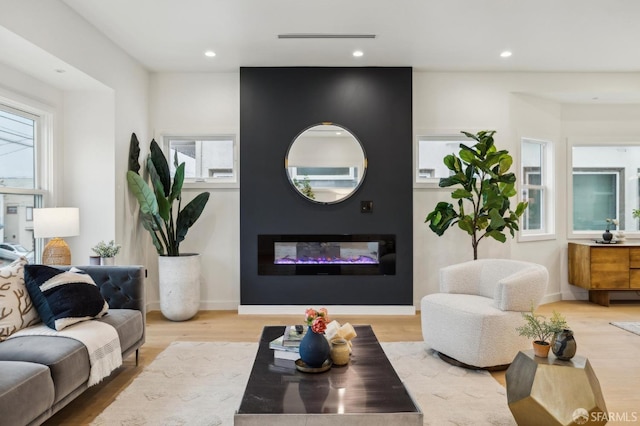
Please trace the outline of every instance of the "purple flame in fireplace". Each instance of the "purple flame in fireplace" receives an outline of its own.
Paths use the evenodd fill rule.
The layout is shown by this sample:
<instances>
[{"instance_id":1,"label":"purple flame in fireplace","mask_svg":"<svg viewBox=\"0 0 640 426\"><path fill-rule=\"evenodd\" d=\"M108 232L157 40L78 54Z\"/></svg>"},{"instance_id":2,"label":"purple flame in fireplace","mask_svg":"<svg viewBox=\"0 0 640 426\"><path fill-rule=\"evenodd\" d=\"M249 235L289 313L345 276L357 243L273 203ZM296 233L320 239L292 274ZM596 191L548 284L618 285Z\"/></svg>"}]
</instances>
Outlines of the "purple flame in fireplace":
<instances>
[{"instance_id":1,"label":"purple flame in fireplace","mask_svg":"<svg viewBox=\"0 0 640 426\"><path fill-rule=\"evenodd\" d=\"M315 241L311 242L274 242L274 264L302 265L333 264L339 265L352 264L379 264L378 255L379 247L378 242L360 241L355 242L351 241L345 242L326 242Z\"/></svg>"},{"instance_id":2,"label":"purple flame in fireplace","mask_svg":"<svg viewBox=\"0 0 640 426\"><path fill-rule=\"evenodd\" d=\"M277 264L378 264L377 260L368 256L359 256L351 258L332 257L316 257L318 258L310 257L293 258L286 256L285 257L276 259L274 263Z\"/></svg>"}]
</instances>

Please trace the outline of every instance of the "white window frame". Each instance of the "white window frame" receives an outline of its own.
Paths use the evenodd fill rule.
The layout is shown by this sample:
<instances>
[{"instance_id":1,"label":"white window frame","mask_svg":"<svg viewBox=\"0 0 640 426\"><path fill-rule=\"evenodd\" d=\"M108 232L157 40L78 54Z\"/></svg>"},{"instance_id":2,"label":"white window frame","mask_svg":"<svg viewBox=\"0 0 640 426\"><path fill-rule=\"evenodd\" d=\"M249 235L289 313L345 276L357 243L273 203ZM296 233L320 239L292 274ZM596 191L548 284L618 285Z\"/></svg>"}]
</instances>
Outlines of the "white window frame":
<instances>
[{"instance_id":1,"label":"white window frame","mask_svg":"<svg viewBox=\"0 0 640 426\"><path fill-rule=\"evenodd\" d=\"M625 182L624 169L612 167L603 167L601 168L579 168L571 170L572 184L574 175L604 175L613 176L615 180L615 192L616 200L615 211L619 213L624 210L625 196ZM572 230L575 234L591 234L595 232L599 233L601 229L577 230L574 229L573 214L571 218ZM603 218L601 227L603 230L606 226L606 218ZM619 219L620 215L616 213L614 219ZM616 227L612 226L615 232ZM573 201L573 195L571 199Z\"/></svg>"},{"instance_id":2,"label":"white window frame","mask_svg":"<svg viewBox=\"0 0 640 426\"><path fill-rule=\"evenodd\" d=\"M171 133L162 133L159 139L162 141L162 148L168 162L173 163L173 157L170 153L170 140L200 141L231 140L233 144L233 159L232 176L214 177L185 178L183 186L187 188L239 188L239 154L238 139L235 134L227 133L216 133L198 134L173 132Z\"/></svg>"},{"instance_id":3,"label":"white window frame","mask_svg":"<svg viewBox=\"0 0 640 426\"><path fill-rule=\"evenodd\" d=\"M50 189L54 181L53 176L53 134L54 112L50 107L23 96L0 88L0 108L11 113L27 116L34 121L34 183L33 188L0 187L0 193L4 194L34 196L34 208L46 207L53 197ZM40 262L44 243L43 239L35 239L34 250L35 262Z\"/></svg>"},{"instance_id":4,"label":"white window frame","mask_svg":"<svg viewBox=\"0 0 640 426\"><path fill-rule=\"evenodd\" d=\"M461 133L438 133L424 132L424 133L416 136L414 147L414 168L413 172L414 184L414 188L439 188L439 182L441 177L429 177L421 176L420 159L420 147L422 141L428 143L431 142L436 143L440 142L457 143L458 147L461 142L471 147L477 142ZM441 164L444 158L444 157L436 159ZM459 148L456 148L455 153L459 153ZM435 171L435 169L428 169Z\"/></svg>"},{"instance_id":5,"label":"white window frame","mask_svg":"<svg viewBox=\"0 0 640 426\"><path fill-rule=\"evenodd\" d=\"M541 200L542 205L540 223L541 221L541 229L531 230L525 230L522 221L525 215L521 216L520 230L518 233L518 242L549 240L556 239L555 188L554 149L554 145L552 141L543 139L527 137L521 137L519 149L520 151L520 170L519 187L520 201L527 201L527 194L530 189L536 189L541 190L542 195ZM525 143L540 145L541 156L540 161L540 171L541 179L539 185L535 185L525 184L524 174L525 172L525 165L523 159L523 147Z\"/></svg>"}]
</instances>

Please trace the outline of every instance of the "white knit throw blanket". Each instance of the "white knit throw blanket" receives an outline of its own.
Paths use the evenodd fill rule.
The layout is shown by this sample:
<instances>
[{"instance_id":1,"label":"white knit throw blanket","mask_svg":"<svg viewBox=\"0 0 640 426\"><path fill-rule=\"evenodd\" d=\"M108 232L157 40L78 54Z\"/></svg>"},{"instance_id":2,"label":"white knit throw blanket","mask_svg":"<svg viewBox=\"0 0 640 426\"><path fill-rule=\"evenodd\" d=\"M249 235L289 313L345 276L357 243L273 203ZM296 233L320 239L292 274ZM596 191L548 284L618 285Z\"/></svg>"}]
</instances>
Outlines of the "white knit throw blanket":
<instances>
[{"instance_id":1,"label":"white knit throw blanket","mask_svg":"<svg viewBox=\"0 0 640 426\"><path fill-rule=\"evenodd\" d=\"M48 327L43 323L25 328L11 335L9 338L38 335L45 336L57 336L71 338L77 340L85 345L89 354L90 366L90 375L88 381L88 386L93 386L101 381L117 368L122 365L122 358L120 342L117 332L113 326L99 321L82 321L59 331L54 330Z\"/></svg>"}]
</instances>

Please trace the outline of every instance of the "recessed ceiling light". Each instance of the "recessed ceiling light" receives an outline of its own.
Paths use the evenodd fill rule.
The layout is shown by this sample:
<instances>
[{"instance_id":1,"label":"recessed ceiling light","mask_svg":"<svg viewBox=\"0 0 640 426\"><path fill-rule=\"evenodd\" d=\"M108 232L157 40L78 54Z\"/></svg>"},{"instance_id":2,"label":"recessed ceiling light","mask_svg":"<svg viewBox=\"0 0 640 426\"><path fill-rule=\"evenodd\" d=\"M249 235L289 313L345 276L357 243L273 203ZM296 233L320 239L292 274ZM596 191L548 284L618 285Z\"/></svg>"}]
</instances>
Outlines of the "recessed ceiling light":
<instances>
[{"instance_id":1,"label":"recessed ceiling light","mask_svg":"<svg viewBox=\"0 0 640 426\"><path fill-rule=\"evenodd\" d=\"M66 72L66 70L64 69L55 69L55 72L61 74Z\"/></svg>"},{"instance_id":2,"label":"recessed ceiling light","mask_svg":"<svg viewBox=\"0 0 640 426\"><path fill-rule=\"evenodd\" d=\"M216 55L216 53L215 52L211 50L208 50L204 52L204 55L208 57L215 57Z\"/></svg>"},{"instance_id":3,"label":"recessed ceiling light","mask_svg":"<svg viewBox=\"0 0 640 426\"><path fill-rule=\"evenodd\" d=\"M504 58L508 58L508 57L512 56L512 52L510 51L504 51L500 53L500 57Z\"/></svg>"},{"instance_id":4,"label":"recessed ceiling light","mask_svg":"<svg viewBox=\"0 0 640 426\"><path fill-rule=\"evenodd\" d=\"M363 52L359 50L357 50L353 52L353 56L356 57L361 57L363 56Z\"/></svg>"}]
</instances>

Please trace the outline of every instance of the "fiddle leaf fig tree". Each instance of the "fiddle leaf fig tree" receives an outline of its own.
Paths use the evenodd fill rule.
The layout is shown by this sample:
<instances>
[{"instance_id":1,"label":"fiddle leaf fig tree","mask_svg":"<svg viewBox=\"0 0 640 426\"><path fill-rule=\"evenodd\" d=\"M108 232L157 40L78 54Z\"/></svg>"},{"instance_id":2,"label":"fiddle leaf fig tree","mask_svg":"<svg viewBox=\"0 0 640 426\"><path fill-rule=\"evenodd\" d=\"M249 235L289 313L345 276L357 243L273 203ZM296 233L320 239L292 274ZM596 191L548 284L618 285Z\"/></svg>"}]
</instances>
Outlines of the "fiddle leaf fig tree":
<instances>
[{"instance_id":1,"label":"fiddle leaf fig tree","mask_svg":"<svg viewBox=\"0 0 640 426\"><path fill-rule=\"evenodd\" d=\"M159 255L180 256L179 245L184 240L188 230L200 216L209 199L210 193L204 192L199 194L183 208L181 208L184 177L185 162L178 164L177 151L174 157L174 163L176 170L172 182L168 163L161 149L155 140L151 140L150 153L146 160L146 168L151 180L152 187L140 176L138 158L140 152L138 140L134 132L131 137L129 155L129 169L127 173L127 180L129 188L135 196L140 206L141 219L143 227L149 231L154 245Z\"/></svg>"},{"instance_id":2,"label":"fiddle leaf fig tree","mask_svg":"<svg viewBox=\"0 0 640 426\"><path fill-rule=\"evenodd\" d=\"M425 223L429 221L429 228L441 237L449 227L457 224L459 228L471 236L474 258L477 259L477 250L479 242L487 236L504 243L506 239L506 229L513 237L519 228L518 221L528 206L527 202L519 202L514 210L511 209L510 198L517 194L515 174L509 171L513 161L507 150L497 150L494 144L494 131L481 131L476 134L460 132L477 142L471 147L461 144L459 155L451 154L444 157L444 163L449 170L453 172L451 176L439 180L439 187L456 187L450 195L456 201L457 207L447 202L439 202L433 211L426 216Z\"/></svg>"}]
</instances>

